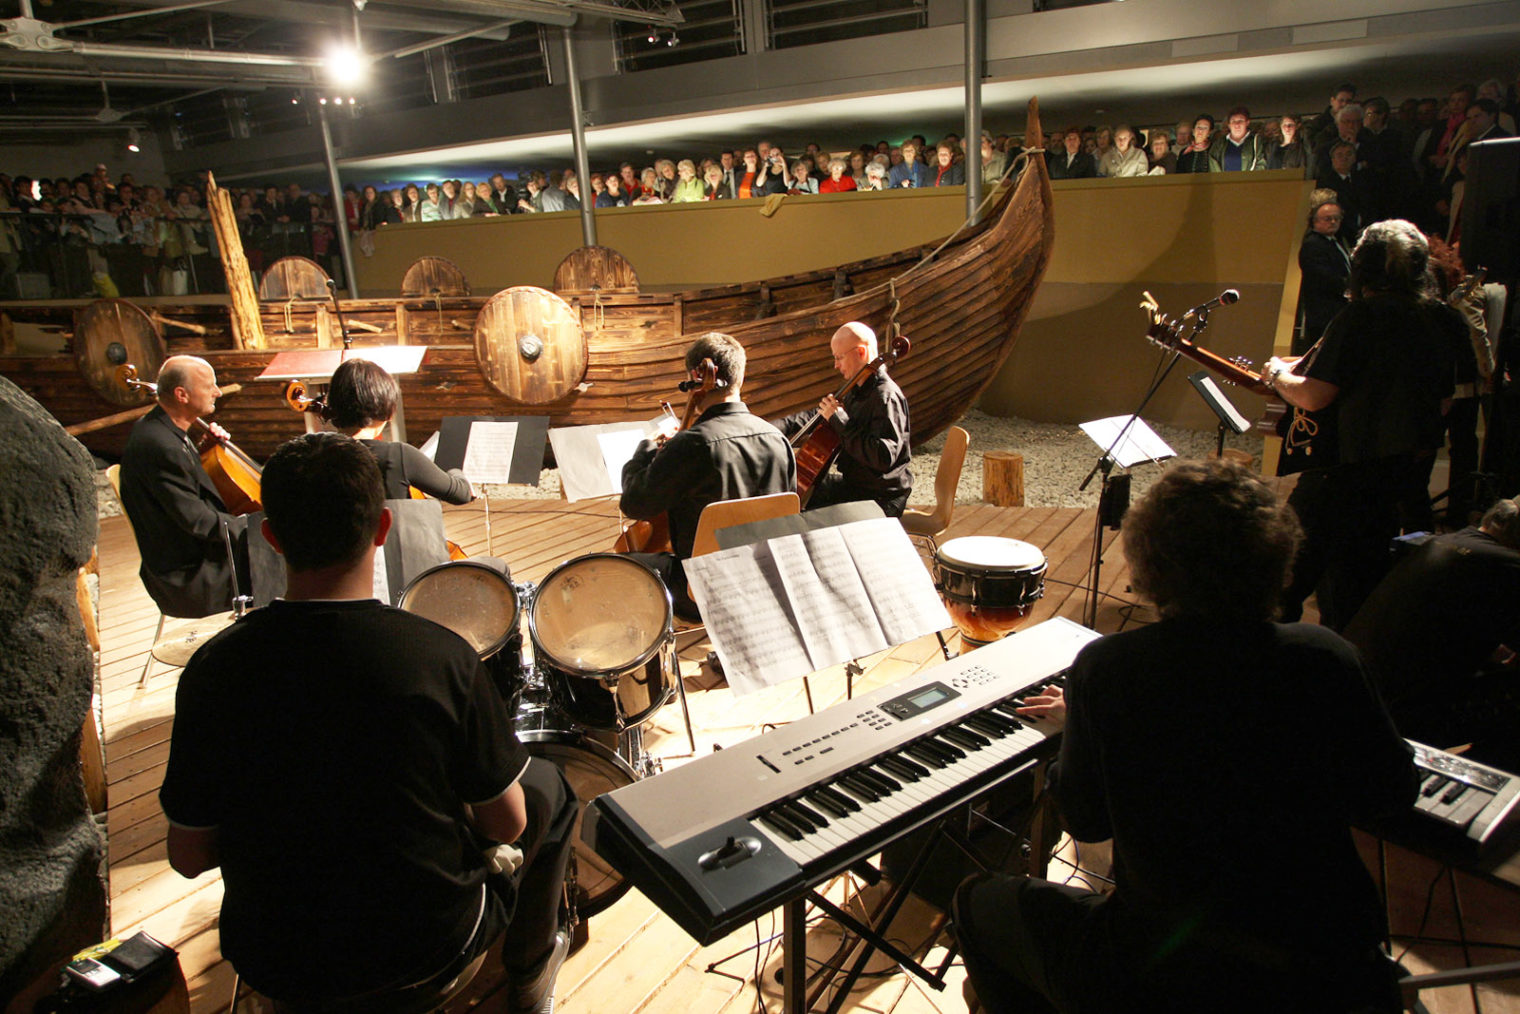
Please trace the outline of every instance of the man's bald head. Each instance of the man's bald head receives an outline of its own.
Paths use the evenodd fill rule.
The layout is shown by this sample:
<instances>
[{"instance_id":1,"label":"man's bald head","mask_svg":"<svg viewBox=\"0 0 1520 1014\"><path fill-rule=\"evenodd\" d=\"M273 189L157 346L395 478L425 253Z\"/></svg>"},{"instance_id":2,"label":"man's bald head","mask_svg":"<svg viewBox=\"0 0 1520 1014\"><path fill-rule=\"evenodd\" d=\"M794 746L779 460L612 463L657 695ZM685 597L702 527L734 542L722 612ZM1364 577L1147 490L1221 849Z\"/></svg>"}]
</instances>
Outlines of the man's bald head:
<instances>
[{"instance_id":1,"label":"man's bald head","mask_svg":"<svg viewBox=\"0 0 1520 1014\"><path fill-rule=\"evenodd\" d=\"M157 398L162 403L171 403L175 401L174 392L176 388L188 388L205 371L214 373L209 363L198 357L186 355L179 355L168 358L161 367L157 377Z\"/></svg>"},{"instance_id":2,"label":"man's bald head","mask_svg":"<svg viewBox=\"0 0 1520 1014\"><path fill-rule=\"evenodd\" d=\"M860 322L849 322L839 328L831 338L831 349L836 353L843 350L857 347L865 350L865 361L876 358L878 345L875 333L870 327Z\"/></svg>"},{"instance_id":3,"label":"man's bald head","mask_svg":"<svg viewBox=\"0 0 1520 1014\"><path fill-rule=\"evenodd\" d=\"M1485 512L1480 524L1481 530L1509 548L1520 549L1520 498L1499 500Z\"/></svg>"}]
</instances>

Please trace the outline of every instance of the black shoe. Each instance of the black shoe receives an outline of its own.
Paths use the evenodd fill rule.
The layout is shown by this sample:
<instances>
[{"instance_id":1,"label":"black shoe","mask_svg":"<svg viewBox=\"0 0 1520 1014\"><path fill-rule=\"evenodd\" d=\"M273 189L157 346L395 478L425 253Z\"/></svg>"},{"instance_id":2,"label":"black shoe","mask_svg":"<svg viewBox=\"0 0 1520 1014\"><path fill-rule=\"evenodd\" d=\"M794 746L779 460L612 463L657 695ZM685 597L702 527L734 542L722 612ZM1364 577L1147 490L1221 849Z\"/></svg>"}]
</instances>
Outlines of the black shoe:
<instances>
[{"instance_id":1,"label":"black shoe","mask_svg":"<svg viewBox=\"0 0 1520 1014\"><path fill-rule=\"evenodd\" d=\"M523 971L512 973L510 992L510 1009L518 1014L552 1014L554 1003L554 988L557 975L568 953L570 945L570 933L562 928L555 936L550 952L534 967Z\"/></svg>"}]
</instances>

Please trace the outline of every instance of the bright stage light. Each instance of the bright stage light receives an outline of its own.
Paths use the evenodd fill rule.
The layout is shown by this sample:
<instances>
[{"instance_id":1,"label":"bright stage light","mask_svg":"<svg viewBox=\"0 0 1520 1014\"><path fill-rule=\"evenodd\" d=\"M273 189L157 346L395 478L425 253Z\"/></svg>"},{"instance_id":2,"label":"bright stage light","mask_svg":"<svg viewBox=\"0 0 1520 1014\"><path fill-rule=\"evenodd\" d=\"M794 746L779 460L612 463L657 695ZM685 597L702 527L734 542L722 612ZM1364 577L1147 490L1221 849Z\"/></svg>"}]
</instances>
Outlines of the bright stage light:
<instances>
[{"instance_id":1,"label":"bright stage light","mask_svg":"<svg viewBox=\"0 0 1520 1014\"><path fill-rule=\"evenodd\" d=\"M351 44L344 43L336 45L330 49L326 58L325 66L329 79L335 84L346 88L362 84L367 79L370 65L369 57Z\"/></svg>"}]
</instances>

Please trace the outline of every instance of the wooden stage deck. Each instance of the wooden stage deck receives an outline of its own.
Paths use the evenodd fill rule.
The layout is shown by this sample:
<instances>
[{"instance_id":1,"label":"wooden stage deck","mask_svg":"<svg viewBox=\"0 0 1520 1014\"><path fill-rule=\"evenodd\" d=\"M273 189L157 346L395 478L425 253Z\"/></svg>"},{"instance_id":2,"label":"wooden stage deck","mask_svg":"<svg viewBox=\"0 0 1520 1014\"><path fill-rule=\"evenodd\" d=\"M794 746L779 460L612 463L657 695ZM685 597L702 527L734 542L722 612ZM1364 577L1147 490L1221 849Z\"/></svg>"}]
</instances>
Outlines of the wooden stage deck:
<instances>
[{"instance_id":1,"label":"wooden stage deck","mask_svg":"<svg viewBox=\"0 0 1520 1014\"><path fill-rule=\"evenodd\" d=\"M168 868L165 850L166 823L156 801L169 749L177 670L156 663L148 687L137 686L159 616L136 576L139 560L129 528L121 517L103 520L100 535L100 660L109 802L109 866L112 932L124 936L142 928L179 949L195 1014L226 1009L234 972L220 957L216 924L222 883L216 870L187 881ZM733 1014L756 1009L757 954L743 950L780 932L779 915L700 948L637 891L590 921L590 942L568 960L559 978L559 1009L569 1014L651 1011ZM562 560L609 548L617 531L614 506L531 500L492 503L491 550L508 561L515 581L539 581ZM1046 593L1030 623L1058 614L1080 621L1094 513L1076 509L959 507L949 535L983 534L1021 538L1043 549L1050 563ZM800 680L737 700L701 663L710 645L681 638L683 669L700 753L759 734L763 725L789 721L807 712ZM936 993L879 958L844 1009L901 1014L965 1010L958 988L964 973L953 968L950 989ZM1513 904L1493 888L1458 877L1470 937L1500 944L1520 944L1520 919ZM1109 633L1156 617L1127 590L1127 567L1108 532L1097 629ZM1419 924L1434 864L1394 851L1392 894L1395 930L1410 932ZM894 681L940 660L937 642L930 636L869 657L855 687L869 689ZM893 925L893 938L937 957L944 954L934 911L914 902ZM674 766L688 750L678 704L658 714L645 736L648 748ZM471 554L487 552L485 517L479 504L444 510L449 534ZM1405 962L1419 970L1462 966L1461 951L1454 946L1421 945ZM841 667L811 677L814 704L819 710L842 699L846 686ZM767 1008L780 1010L776 947L768 944L757 959ZM1426 993L1425 1001L1436 1014L1474 1010L1464 987ZM1443 889L1424 928L1430 936L1453 938L1451 903ZM1482 1010L1520 1012L1520 997L1485 986ZM810 951L825 959L838 943L828 923L809 930ZM468 995L481 1012L502 1009L484 975ZM831 890L856 905L868 903L870 893L841 878ZM1513 952L1476 950L1474 961L1511 960Z\"/></svg>"}]
</instances>

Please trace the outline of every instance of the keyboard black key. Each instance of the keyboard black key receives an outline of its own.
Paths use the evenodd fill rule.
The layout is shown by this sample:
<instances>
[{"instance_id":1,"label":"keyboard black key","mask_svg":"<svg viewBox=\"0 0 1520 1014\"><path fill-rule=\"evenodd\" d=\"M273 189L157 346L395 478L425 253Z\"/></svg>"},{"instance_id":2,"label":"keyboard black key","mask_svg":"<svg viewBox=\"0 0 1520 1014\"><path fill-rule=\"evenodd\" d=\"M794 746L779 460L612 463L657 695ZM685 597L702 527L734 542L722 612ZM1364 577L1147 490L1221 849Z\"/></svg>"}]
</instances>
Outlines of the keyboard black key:
<instances>
[{"instance_id":1,"label":"keyboard black key","mask_svg":"<svg viewBox=\"0 0 1520 1014\"><path fill-rule=\"evenodd\" d=\"M875 761L875 765L903 779L910 782L921 780L927 773L920 774L919 765L911 765L895 755L888 754L880 757Z\"/></svg>"},{"instance_id":2,"label":"keyboard black key","mask_svg":"<svg viewBox=\"0 0 1520 1014\"><path fill-rule=\"evenodd\" d=\"M1466 791L1468 787L1465 783L1458 781L1454 781L1452 785L1442 795L1440 801L1444 804L1449 804L1453 803Z\"/></svg>"},{"instance_id":3,"label":"keyboard black key","mask_svg":"<svg viewBox=\"0 0 1520 1014\"><path fill-rule=\"evenodd\" d=\"M822 810L826 810L835 816L842 819L848 817L850 811L847 807L823 794L821 791L814 790L804 793L805 798L815 806Z\"/></svg>"},{"instance_id":4,"label":"keyboard black key","mask_svg":"<svg viewBox=\"0 0 1520 1014\"><path fill-rule=\"evenodd\" d=\"M924 740L945 755L952 761L964 759L966 755L965 751L952 740L944 735L944 730L940 731Z\"/></svg>"},{"instance_id":5,"label":"keyboard black key","mask_svg":"<svg viewBox=\"0 0 1520 1014\"><path fill-rule=\"evenodd\" d=\"M992 711L1017 725L1021 724L1025 720L1027 716L1020 715L1017 711L1017 705L1010 702L1000 702L991 706Z\"/></svg>"},{"instance_id":6,"label":"keyboard black key","mask_svg":"<svg viewBox=\"0 0 1520 1014\"><path fill-rule=\"evenodd\" d=\"M867 778L880 786L884 795L901 790L901 783L884 770L874 765L869 765L856 771L856 774Z\"/></svg>"},{"instance_id":7,"label":"keyboard black key","mask_svg":"<svg viewBox=\"0 0 1520 1014\"><path fill-rule=\"evenodd\" d=\"M940 730L939 735L952 741L968 750L978 750L991 746L991 741L985 737L968 729L963 726L955 725Z\"/></svg>"},{"instance_id":8,"label":"keyboard black key","mask_svg":"<svg viewBox=\"0 0 1520 1014\"><path fill-rule=\"evenodd\" d=\"M978 715L970 715L964 721L964 725L982 734L995 739L1004 738L1010 731L1001 723L989 717Z\"/></svg>"},{"instance_id":9,"label":"keyboard black key","mask_svg":"<svg viewBox=\"0 0 1520 1014\"><path fill-rule=\"evenodd\" d=\"M763 811L758 814L759 820L778 833L793 840L800 841L804 837L801 831L779 814L773 811Z\"/></svg>"},{"instance_id":10,"label":"keyboard black key","mask_svg":"<svg viewBox=\"0 0 1520 1014\"><path fill-rule=\"evenodd\" d=\"M932 768L941 769L947 767L949 762L942 753L936 751L926 743L920 742L907 745L904 749L907 753Z\"/></svg>"},{"instance_id":11,"label":"keyboard black key","mask_svg":"<svg viewBox=\"0 0 1520 1014\"><path fill-rule=\"evenodd\" d=\"M901 753L887 755L894 761L913 771L920 778L928 778L931 773L929 769Z\"/></svg>"},{"instance_id":12,"label":"keyboard black key","mask_svg":"<svg viewBox=\"0 0 1520 1014\"><path fill-rule=\"evenodd\" d=\"M817 829L817 825L812 821L792 803L788 801L777 802L772 812L779 812L791 823L807 834L814 833Z\"/></svg>"},{"instance_id":13,"label":"keyboard black key","mask_svg":"<svg viewBox=\"0 0 1520 1014\"><path fill-rule=\"evenodd\" d=\"M1427 797L1435 795L1438 791L1450 782L1443 776L1436 775L1421 789L1421 795Z\"/></svg>"},{"instance_id":14,"label":"keyboard black key","mask_svg":"<svg viewBox=\"0 0 1520 1014\"><path fill-rule=\"evenodd\" d=\"M873 803L880 800L882 793L878 792L875 787L850 773L841 774L837 781L852 794Z\"/></svg>"},{"instance_id":15,"label":"keyboard black key","mask_svg":"<svg viewBox=\"0 0 1520 1014\"><path fill-rule=\"evenodd\" d=\"M788 800L789 806L803 815L817 827L829 827L829 822L824 816L805 804L799 799Z\"/></svg>"},{"instance_id":16,"label":"keyboard black key","mask_svg":"<svg viewBox=\"0 0 1520 1014\"><path fill-rule=\"evenodd\" d=\"M832 786L821 785L814 788L813 792L832 801L837 805L842 807L848 812L855 812L861 809L860 803L854 798Z\"/></svg>"}]
</instances>

